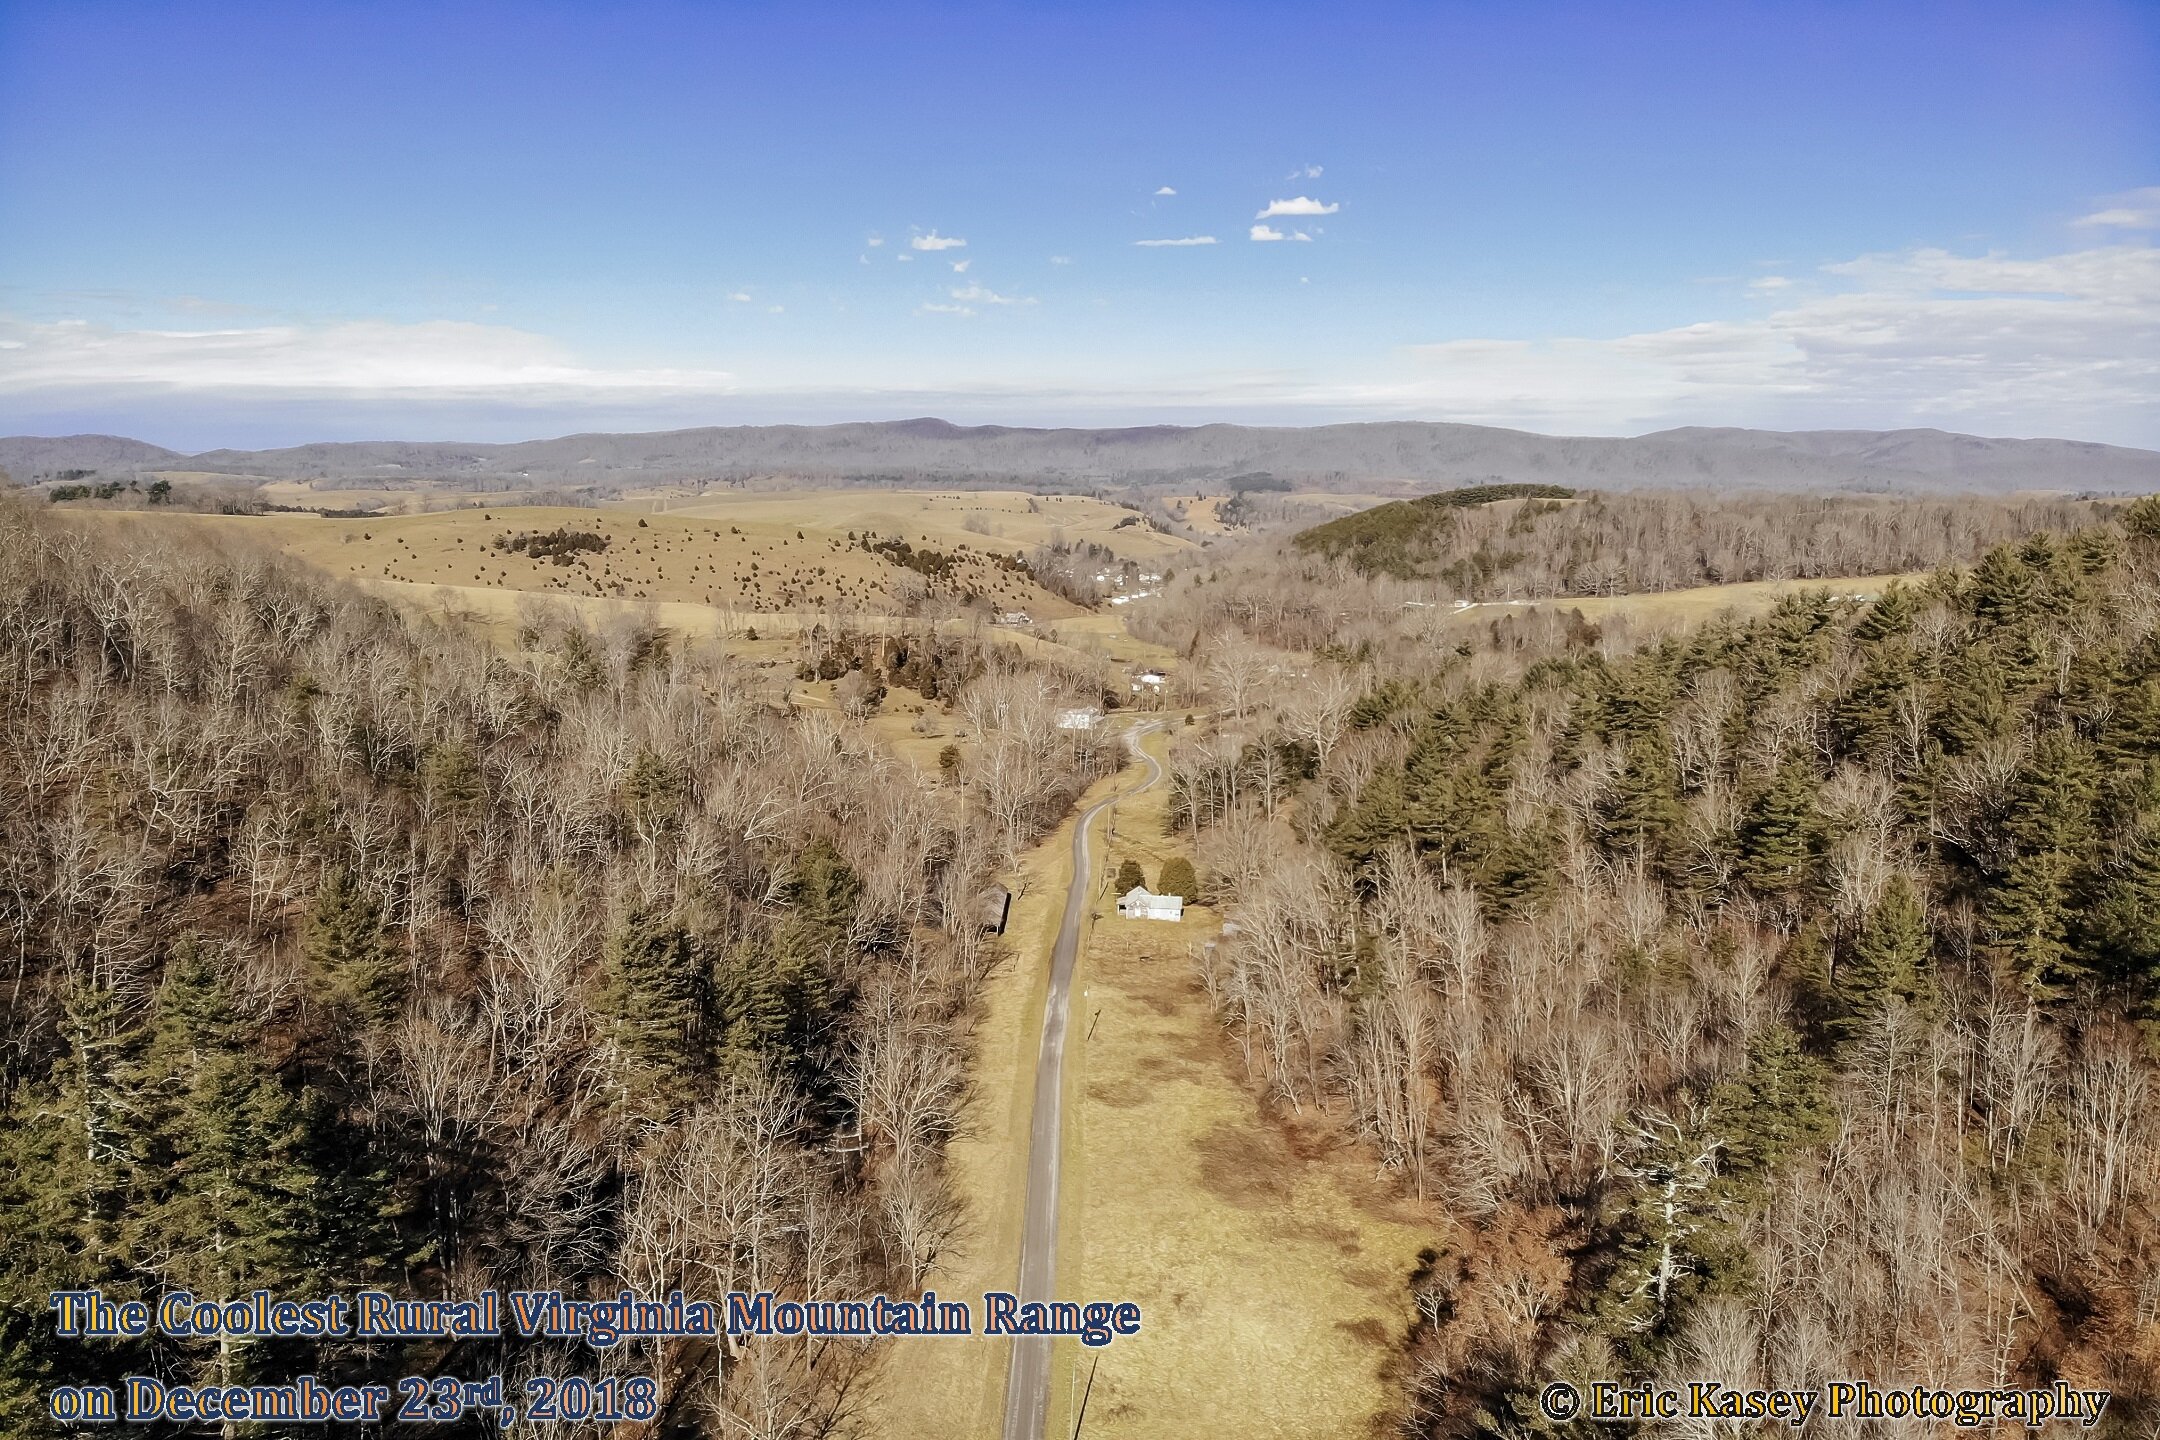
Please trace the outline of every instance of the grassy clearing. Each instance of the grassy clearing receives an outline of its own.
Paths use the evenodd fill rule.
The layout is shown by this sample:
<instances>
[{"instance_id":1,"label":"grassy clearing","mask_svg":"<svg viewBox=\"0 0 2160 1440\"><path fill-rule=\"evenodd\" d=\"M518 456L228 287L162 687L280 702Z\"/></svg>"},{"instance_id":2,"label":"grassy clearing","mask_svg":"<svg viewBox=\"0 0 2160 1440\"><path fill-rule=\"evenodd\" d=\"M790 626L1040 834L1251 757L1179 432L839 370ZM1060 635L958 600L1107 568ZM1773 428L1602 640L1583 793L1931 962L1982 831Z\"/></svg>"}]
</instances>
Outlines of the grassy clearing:
<instances>
[{"instance_id":1,"label":"grassy clearing","mask_svg":"<svg viewBox=\"0 0 2160 1440\"><path fill-rule=\"evenodd\" d=\"M968 1213L961 1232L934 1270L925 1286L977 1308L985 1289L1015 1289L1024 1215L1034 1071L1039 1052L1050 956L1065 901L1073 820L1069 818L1032 849L1022 862L1006 938L1010 958L986 982L964 1130L948 1148L948 1167ZM1000 1434L1010 1343L980 1339L896 1341L868 1403L881 1433L895 1440L993 1440ZM1075 807L1075 814L1106 792L1134 783L1128 771L1101 781Z\"/></svg>"},{"instance_id":2,"label":"grassy clearing","mask_svg":"<svg viewBox=\"0 0 2160 1440\"><path fill-rule=\"evenodd\" d=\"M796 523L809 514L824 528L901 535L949 548L961 544L1015 553L1059 540L1099 543L1121 557L1143 562L1173 561L1195 549L1191 543L1136 522L1135 512L1090 497L1073 495L1035 495L1018 491L929 491L852 489L791 492L745 492L721 496L707 495L688 502L664 502L668 515L704 517L747 527Z\"/></svg>"},{"instance_id":3,"label":"grassy clearing","mask_svg":"<svg viewBox=\"0 0 2160 1440\"><path fill-rule=\"evenodd\" d=\"M1774 580L1600 597L1578 597L1509 604L1483 603L1462 611L1437 611L1455 621L1483 623L1507 612L1545 609L1562 612L1574 609L1592 621L1614 617L1660 623L1695 624L1730 608L1744 614L1768 611L1782 596L1811 591L1827 591L1833 594L1875 596L1895 580L1913 583L1925 578L1925 572L1803 580Z\"/></svg>"},{"instance_id":4,"label":"grassy clearing","mask_svg":"<svg viewBox=\"0 0 2160 1440\"><path fill-rule=\"evenodd\" d=\"M1217 932L1216 917L1194 908L1182 924L1118 919L1106 886L1100 886L1075 1002L1059 1288L1067 1298L1133 1298L1142 1305L1146 1329L1103 1350L1086 1416L1087 1436L1152 1440L1199 1435L1349 1437L1368 1433L1387 1416L1393 1397L1382 1371L1412 1317L1405 1280L1441 1228L1375 1178L1369 1160L1287 1132L1260 1111L1197 982L1189 952ZM1179 845L1162 837L1164 789L1119 805L1115 836L1099 847L1098 872L1108 877L1127 856L1140 860L1150 882ZM1058 1355L1050 1434L1070 1433L1073 1401L1097 1354L1066 1343Z\"/></svg>"},{"instance_id":5,"label":"grassy clearing","mask_svg":"<svg viewBox=\"0 0 2160 1440\"><path fill-rule=\"evenodd\" d=\"M136 523L183 526L220 544L261 542L341 577L421 585L476 587L564 596L710 605L755 614L840 607L890 613L927 586L923 576L848 540L849 523L800 495L769 514L730 520L692 518L683 513L642 516L630 510L545 507L466 509L353 520L290 514L245 517L129 514ZM1013 548L959 532L961 538L925 537L954 562L938 593L979 596L996 609L1025 609L1042 620L1077 614L1079 609L988 557ZM560 529L598 534L608 541L605 550L580 553L568 564L493 548L497 538Z\"/></svg>"}]
</instances>

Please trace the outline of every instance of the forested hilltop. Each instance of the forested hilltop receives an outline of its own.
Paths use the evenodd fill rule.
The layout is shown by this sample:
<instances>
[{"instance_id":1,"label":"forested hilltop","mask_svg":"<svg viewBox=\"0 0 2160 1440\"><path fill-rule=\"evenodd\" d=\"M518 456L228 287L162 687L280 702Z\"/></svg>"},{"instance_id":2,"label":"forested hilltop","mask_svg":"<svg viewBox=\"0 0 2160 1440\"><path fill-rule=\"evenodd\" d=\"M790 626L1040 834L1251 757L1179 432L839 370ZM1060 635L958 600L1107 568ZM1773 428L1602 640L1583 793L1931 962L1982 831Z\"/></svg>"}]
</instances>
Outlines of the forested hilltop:
<instances>
[{"instance_id":1,"label":"forested hilltop","mask_svg":"<svg viewBox=\"0 0 2160 1440\"><path fill-rule=\"evenodd\" d=\"M1173 756L1179 820L1200 837L1204 886L1240 927L1206 962L1206 984L1254 1079L1285 1113L1331 1118L1460 1222L1411 1281L1419 1320L1403 1352L1406 1429L1424 1435L1555 1433L1534 1402L1550 1379L1660 1378L1812 1386L1834 1377L1979 1386L2070 1378L2113 1388L2112 1433L2147 1435L2160 1411L2160 552L2160 501L2142 500L2111 522L2024 537L1866 601L1819 591L1638 643L1623 628L1540 614L1428 632L1437 645L1389 646L1371 610L1346 602L1304 624L1321 659L1248 682L1243 726ZM1219 575L1197 593L1249 597L1265 580ZM1216 641L1224 674L1256 669ZM1279 640L1298 623L1249 610Z\"/></svg>"},{"instance_id":2,"label":"forested hilltop","mask_svg":"<svg viewBox=\"0 0 2160 1440\"><path fill-rule=\"evenodd\" d=\"M598 632L537 606L508 654L269 560L225 558L175 542L103 543L0 501L0 905L10 942L0 1002L0 1434L47 1434L46 1387L123 1377L376 1380L402 1373L652 1374L668 1426L689 1433L824 1436L854 1425L873 1348L843 1342L629 1345L602 1358L579 1343L414 1345L401 1355L306 1343L56 1341L46 1292L97 1285L115 1297L351 1292L467 1297L489 1287L719 1296L730 1289L913 1294L957 1221L941 1157L959 1111L976 986L993 958L979 908L987 877L1114 757L1105 742L1057 729L1060 677L1012 670L1014 652L921 636L977 746L946 782L921 777L828 712L789 716L751 697L735 664L636 621Z\"/></svg>"},{"instance_id":3,"label":"forested hilltop","mask_svg":"<svg viewBox=\"0 0 2160 1440\"><path fill-rule=\"evenodd\" d=\"M1825 578L1907 572L1976 556L1991 544L2045 530L2070 530L2093 519L2093 503L2062 498L1933 500L1793 495L1713 497L1680 493L1583 494L1557 487L1516 485L1447 490L1346 515L1298 532L1292 542L1302 552L1339 560L1362 575L1436 583L1462 598L1480 601L1605 595L1774 579Z\"/></svg>"}]
</instances>

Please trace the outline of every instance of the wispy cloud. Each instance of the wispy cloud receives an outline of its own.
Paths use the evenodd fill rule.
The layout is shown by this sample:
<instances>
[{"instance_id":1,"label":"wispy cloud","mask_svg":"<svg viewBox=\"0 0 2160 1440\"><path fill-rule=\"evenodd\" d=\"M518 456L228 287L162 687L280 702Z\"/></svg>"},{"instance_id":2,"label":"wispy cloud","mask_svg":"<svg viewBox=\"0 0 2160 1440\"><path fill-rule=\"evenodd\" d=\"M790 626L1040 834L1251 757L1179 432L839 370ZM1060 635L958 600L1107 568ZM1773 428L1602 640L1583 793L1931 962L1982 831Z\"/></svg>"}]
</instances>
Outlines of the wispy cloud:
<instances>
[{"instance_id":1,"label":"wispy cloud","mask_svg":"<svg viewBox=\"0 0 2160 1440\"><path fill-rule=\"evenodd\" d=\"M1072 264L1072 257L1064 255L1051 255L1048 262L1054 266L1066 266Z\"/></svg>"},{"instance_id":2,"label":"wispy cloud","mask_svg":"<svg viewBox=\"0 0 2160 1440\"><path fill-rule=\"evenodd\" d=\"M195 330L121 330L75 321L41 323L0 316L0 394L67 388L342 393L380 396L704 390L729 388L734 376L717 370L646 368L611 369L580 364L554 339L515 328L446 320L404 324L367 320L324 326L285 325Z\"/></svg>"},{"instance_id":3,"label":"wispy cloud","mask_svg":"<svg viewBox=\"0 0 2160 1440\"><path fill-rule=\"evenodd\" d=\"M1037 303L1033 297L1003 295L978 283L953 289L949 292L954 301L999 306L1031 305Z\"/></svg>"},{"instance_id":4,"label":"wispy cloud","mask_svg":"<svg viewBox=\"0 0 2160 1440\"><path fill-rule=\"evenodd\" d=\"M1313 179L1320 178L1323 173L1323 167L1316 164L1308 164L1292 170L1285 178L1290 179Z\"/></svg>"},{"instance_id":5,"label":"wispy cloud","mask_svg":"<svg viewBox=\"0 0 2160 1440\"><path fill-rule=\"evenodd\" d=\"M1323 216L1337 213L1340 208L1339 203L1327 203L1305 196L1273 200L1255 218L1264 219L1285 216Z\"/></svg>"},{"instance_id":6,"label":"wispy cloud","mask_svg":"<svg viewBox=\"0 0 2160 1440\"><path fill-rule=\"evenodd\" d=\"M927 233L911 237L909 244L914 250L932 252L965 247L968 243L964 238L941 236L934 229Z\"/></svg>"},{"instance_id":7,"label":"wispy cloud","mask_svg":"<svg viewBox=\"0 0 2160 1440\"><path fill-rule=\"evenodd\" d=\"M728 296L729 300L736 303L750 303L753 298L747 291L735 291Z\"/></svg>"},{"instance_id":8,"label":"wispy cloud","mask_svg":"<svg viewBox=\"0 0 2160 1440\"><path fill-rule=\"evenodd\" d=\"M1249 237L1254 242L1310 241L1312 236L1302 231L1286 233L1263 223L1257 223L1250 226Z\"/></svg>"},{"instance_id":9,"label":"wispy cloud","mask_svg":"<svg viewBox=\"0 0 2160 1440\"><path fill-rule=\"evenodd\" d=\"M868 248L878 248L883 246L885 242L884 237L880 234L874 233L867 237L866 244Z\"/></svg>"},{"instance_id":10,"label":"wispy cloud","mask_svg":"<svg viewBox=\"0 0 2160 1440\"><path fill-rule=\"evenodd\" d=\"M954 273L965 274L973 263L971 259L964 259L952 263L951 267Z\"/></svg>"},{"instance_id":11,"label":"wispy cloud","mask_svg":"<svg viewBox=\"0 0 2160 1440\"><path fill-rule=\"evenodd\" d=\"M2135 230L2160 230L2160 186L2138 189L2108 198L2100 209L2071 222L2078 227Z\"/></svg>"},{"instance_id":12,"label":"wispy cloud","mask_svg":"<svg viewBox=\"0 0 2160 1440\"><path fill-rule=\"evenodd\" d=\"M1176 189L1167 185L1163 185L1156 189L1153 194L1158 197L1169 197L1174 196L1178 193Z\"/></svg>"},{"instance_id":13,"label":"wispy cloud","mask_svg":"<svg viewBox=\"0 0 2160 1440\"><path fill-rule=\"evenodd\" d=\"M1157 238L1136 240L1132 244L1146 248L1204 246L1218 244L1216 237L1211 235L1198 235L1178 238Z\"/></svg>"},{"instance_id":14,"label":"wispy cloud","mask_svg":"<svg viewBox=\"0 0 2160 1440\"><path fill-rule=\"evenodd\" d=\"M918 306L915 313L919 315L947 315L964 317L976 314L975 310L967 305L926 302Z\"/></svg>"},{"instance_id":15,"label":"wispy cloud","mask_svg":"<svg viewBox=\"0 0 2160 1440\"><path fill-rule=\"evenodd\" d=\"M1822 292L1746 321L1709 321L1603 339L1461 339L1412 348L1419 374L1401 393L1404 403L1490 423L1623 429L1660 423L1892 426L1931 424L2001 433L2078 435L2119 428L2160 394L2160 247L2122 244L2031 259L1960 255L1934 247L1865 256L1820 267Z\"/></svg>"},{"instance_id":16,"label":"wispy cloud","mask_svg":"<svg viewBox=\"0 0 2160 1440\"><path fill-rule=\"evenodd\" d=\"M1754 291L1766 293L1781 291L1792 287L1794 282L1791 278L1780 275L1767 275L1749 282L1748 288Z\"/></svg>"}]
</instances>

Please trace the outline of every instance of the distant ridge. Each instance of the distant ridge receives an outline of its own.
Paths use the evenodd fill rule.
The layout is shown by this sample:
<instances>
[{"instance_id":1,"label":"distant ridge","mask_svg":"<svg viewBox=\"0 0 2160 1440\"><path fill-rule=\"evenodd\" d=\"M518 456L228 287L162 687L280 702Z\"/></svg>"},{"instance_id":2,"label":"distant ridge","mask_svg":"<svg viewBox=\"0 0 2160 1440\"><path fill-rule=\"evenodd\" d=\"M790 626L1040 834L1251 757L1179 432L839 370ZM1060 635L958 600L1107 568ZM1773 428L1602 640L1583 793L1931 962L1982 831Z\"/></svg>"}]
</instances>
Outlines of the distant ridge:
<instances>
[{"instance_id":1,"label":"distant ridge","mask_svg":"<svg viewBox=\"0 0 2160 1440\"><path fill-rule=\"evenodd\" d=\"M1082 490L1101 486L1198 487L1259 473L1309 489L1410 493L1442 486L1535 483L1596 487L1930 492L2038 490L2141 492L2160 490L2160 452L2059 439L1994 439L1933 430L1783 432L1694 426L1633 437L1567 437L1471 425L1412 421L1296 427L1219 425L1081 429L962 426L929 417L891 422L705 428L640 434L585 434L506 444L395 441L322 443L261 451L218 450L190 456L119 436L0 438L0 467L19 483L37 483L71 470L105 473L174 469L260 480L316 480L345 485L625 486L710 481L983 485Z\"/></svg>"}]
</instances>

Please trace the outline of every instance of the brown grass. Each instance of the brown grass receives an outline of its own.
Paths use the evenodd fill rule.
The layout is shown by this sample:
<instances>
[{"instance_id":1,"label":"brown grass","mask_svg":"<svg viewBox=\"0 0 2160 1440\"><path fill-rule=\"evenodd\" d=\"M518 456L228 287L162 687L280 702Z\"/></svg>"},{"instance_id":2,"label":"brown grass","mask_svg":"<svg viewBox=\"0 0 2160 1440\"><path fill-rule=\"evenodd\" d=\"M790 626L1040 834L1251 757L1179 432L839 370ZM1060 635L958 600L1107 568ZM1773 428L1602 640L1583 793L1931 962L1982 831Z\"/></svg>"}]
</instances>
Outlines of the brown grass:
<instances>
[{"instance_id":1,"label":"brown grass","mask_svg":"<svg viewBox=\"0 0 2160 1440\"><path fill-rule=\"evenodd\" d=\"M1373 1176L1369 1162L1320 1133L1281 1126L1260 1111L1199 987L1188 951L1216 933L1216 918L1197 908L1180 924L1120 920L1100 892L1075 1000L1059 1289L1068 1299L1135 1299L1143 1307L1144 1331L1096 1353L1063 1344L1054 1378L1050 1434L1070 1434L1076 1390L1099 1361L1085 1424L1089 1437L1355 1437L1383 1423L1395 1400L1385 1373L1412 1319L1406 1281L1439 1228ZM1164 791L1119 805L1114 836L1100 850L1097 872L1107 875L1130 854L1151 878L1178 845L1162 840Z\"/></svg>"}]
</instances>

